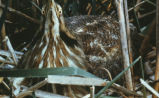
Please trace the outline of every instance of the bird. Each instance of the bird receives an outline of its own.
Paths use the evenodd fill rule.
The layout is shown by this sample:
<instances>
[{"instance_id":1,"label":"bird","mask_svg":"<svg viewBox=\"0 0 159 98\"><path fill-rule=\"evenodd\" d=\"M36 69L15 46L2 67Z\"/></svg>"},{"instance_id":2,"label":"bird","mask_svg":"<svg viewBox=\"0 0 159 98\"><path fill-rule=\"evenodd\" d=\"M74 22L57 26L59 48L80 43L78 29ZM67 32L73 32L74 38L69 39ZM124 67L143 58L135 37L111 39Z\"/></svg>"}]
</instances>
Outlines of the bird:
<instances>
[{"instance_id":1,"label":"bird","mask_svg":"<svg viewBox=\"0 0 159 98\"><path fill-rule=\"evenodd\" d=\"M36 42L33 47L28 50L22 58L19 63L17 68L21 68L25 69L32 68L50 68L65 67L69 67L80 68L84 70L86 70L86 67L87 63L85 59L84 51L83 51L79 42L77 41L75 36L69 31L65 25L64 19L62 13L62 9L60 5L58 4L53 0L48 0L48 1L44 7L43 14L45 18L45 20L43 34ZM73 98L77 98L76 97L80 98L82 92L82 95L87 94L85 89L82 88L84 87L76 86L77 87L71 86L67 86L65 87L58 92L62 93L64 95L69 96ZM16 81L12 84L21 84L29 79L20 78L19 80L14 80ZM20 89L18 87L15 91L15 95L18 93L20 92L16 90ZM17 81L18 81L18 83L14 83ZM52 92L56 92L58 91L54 91ZM61 92L64 91L63 93ZM77 92L78 94L75 93Z\"/></svg>"},{"instance_id":2,"label":"bird","mask_svg":"<svg viewBox=\"0 0 159 98\"><path fill-rule=\"evenodd\" d=\"M28 50L23 57L19 63L18 68L28 69L29 68L48 68L67 67L71 67L80 68L84 70L89 71L98 76L102 78L108 77L107 73L103 72L107 69L115 75L121 71L122 67L121 65L122 61L120 42L119 24L117 20L110 16L76 16L68 18L63 18L62 7L53 0L47 0L46 4L43 8L43 14L45 17L44 27L43 34L36 42L33 47ZM88 92L81 87L69 86L63 91L68 91L68 93L63 93L64 95L69 96L73 98L80 97Z\"/></svg>"},{"instance_id":3,"label":"bird","mask_svg":"<svg viewBox=\"0 0 159 98\"><path fill-rule=\"evenodd\" d=\"M44 33L42 37L38 40L31 50L27 52L26 56L28 59L23 58L22 62L19 63L26 68L46 68L55 67L53 68L60 67L68 66L71 67L76 67L78 66L79 68L86 69L84 65L85 65L85 57L84 53L81 48L79 43L76 39L76 38L65 26L64 17L63 19L62 13L62 9L59 5L54 2L54 0L49 0L48 4L49 5L45 6L45 19L46 17L44 28Z\"/></svg>"}]
</instances>

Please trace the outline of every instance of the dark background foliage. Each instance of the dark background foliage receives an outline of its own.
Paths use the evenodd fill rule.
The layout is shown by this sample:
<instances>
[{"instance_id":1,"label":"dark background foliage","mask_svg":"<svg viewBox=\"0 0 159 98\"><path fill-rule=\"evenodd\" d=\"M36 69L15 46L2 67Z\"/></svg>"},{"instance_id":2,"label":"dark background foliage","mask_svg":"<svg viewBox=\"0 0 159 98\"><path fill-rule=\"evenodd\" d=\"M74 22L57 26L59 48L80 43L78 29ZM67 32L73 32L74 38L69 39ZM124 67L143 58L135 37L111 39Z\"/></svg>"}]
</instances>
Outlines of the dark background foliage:
<instances>
[{"instance_id":1,"label":"dark background foliage","mask_svg":"<svg viewBox=\"0 0 159 98\"><path fill-rule=\"evenodd\" d=\"M64 17L68 17L80 15L107 15L105 16L110 15L117 18L117 13L116 9L115 0L56 0L56 2L57 2L62 6L63 10ZM29 21L25 18L18 15L14 13L10 13L10 11L7 15L6 20L6 28L7 34L11 39L13 46L16 47L20 45L20 44L24 44L24 42L29 42L32 40L33 36L38 28L40 26L39 25L30 21ZM151 23L152 20L155 16L155 6L147 2L145 3L144 3L140 6L138 8L134 8L134 10L129 11L130 21L132 23L136 26L140 34L142 27L147 26ZM29 16L37 20L42 21L41 14L40 10L34 6L34 4L40 7L38 8L41 8L44 3L45 0L9 0L9 7L13 8L24 13ZM138 1L144 1L142 0L128 0L128 7L129 9L133 7L137 4ZM149 0L152 1L155 5L156 1L155 3L156 0ZM6 0L2 0L2 3L5 4Z\"/></svg>"}]
</instances>

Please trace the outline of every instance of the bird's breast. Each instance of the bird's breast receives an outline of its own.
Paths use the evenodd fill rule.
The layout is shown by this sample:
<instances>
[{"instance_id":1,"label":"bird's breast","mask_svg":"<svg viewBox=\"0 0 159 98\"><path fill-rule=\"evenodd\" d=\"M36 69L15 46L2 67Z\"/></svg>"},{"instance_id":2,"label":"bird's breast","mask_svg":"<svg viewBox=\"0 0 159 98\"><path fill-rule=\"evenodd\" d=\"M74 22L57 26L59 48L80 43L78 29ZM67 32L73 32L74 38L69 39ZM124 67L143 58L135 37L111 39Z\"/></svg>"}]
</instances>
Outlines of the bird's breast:
<instances>
[{"instance_id":1,"label":"bird's breast","mask_svg":"<svg viewBox=\"0 0 159 98\"><path fill-rule=\"evenodd\" d=\"M50 34L46 34L41 38L43 39L38 40L34 47L30 50L26 57L29 59L25 60L24 59L23 65L26 63L28 68L47 68L54 67L52 68L59 67L74 67L81 68L85 69L85 60L84 62L85 57L82 49L79 47L75 45L74 47L68 46L65 41L67 41L66 39L64 42L60 36L56 36L56 40L55 37L51 35L51 32Z\"/></svg>"}]
</instances>

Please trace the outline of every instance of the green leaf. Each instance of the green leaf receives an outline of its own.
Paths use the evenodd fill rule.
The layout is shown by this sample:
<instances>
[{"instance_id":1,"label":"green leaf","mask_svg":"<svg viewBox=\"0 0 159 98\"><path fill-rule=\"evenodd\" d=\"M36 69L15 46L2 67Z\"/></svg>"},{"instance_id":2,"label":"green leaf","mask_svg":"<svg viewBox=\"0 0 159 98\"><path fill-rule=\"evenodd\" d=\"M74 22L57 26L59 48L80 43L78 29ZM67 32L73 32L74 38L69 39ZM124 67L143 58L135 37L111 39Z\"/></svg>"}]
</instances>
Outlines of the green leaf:
<instances>
[{"instance_id":1,"label":"green leaf","mask_svg":"<svg viewBox=\"0 0 159 98\"><path fill-rule=\"evenodd\" d=\"M98 78L98 77L90 73L78 68L68 67L62 67L58 68L50 68L34 69L19 69L5 70L1 70L0 73L0 77L47 77L49 75L72 75L81 76L85 77Z\"/></svg>"}]
</instances>

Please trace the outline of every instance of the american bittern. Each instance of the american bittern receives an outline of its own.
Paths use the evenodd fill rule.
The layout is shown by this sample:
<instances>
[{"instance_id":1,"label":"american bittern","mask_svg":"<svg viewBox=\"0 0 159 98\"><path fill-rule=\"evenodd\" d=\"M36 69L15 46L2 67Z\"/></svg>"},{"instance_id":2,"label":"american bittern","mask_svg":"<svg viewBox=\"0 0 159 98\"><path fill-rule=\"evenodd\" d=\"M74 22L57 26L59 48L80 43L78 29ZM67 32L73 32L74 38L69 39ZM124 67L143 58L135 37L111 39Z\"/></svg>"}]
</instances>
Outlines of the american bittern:
<instances>
[{"instance_id":1,"label":"american bittern","mask_svg":"<svg viewBox=\"0 0 159 98\"><path fill-rule=\"evenodd\" d=\"M99 70L96 70L100 67L98 66L109 69L114 75L118 73L120 71L121 67L122 60L121 59L121 55L119 35L119 29L118 22L114 19L112 17L90 16L81 16L68 18L64 20L62 12L62 8L58 4L53 1L55 0L48 0L47 4L44 6L44 10L43 13L45 17L45 21L44 30L43 36L36 42L32 49L28 50L28 51L24 56L19 64L21 68L46 68L54 67L52 68L59 67L76 67L81 68L85 70L93 69L95 74L96 74L104 78L108 75L102 75L102 76L99 74L103 73ZM66 85L63 91L66 96L75 97L80 97L85 94L84 89L81 87L68 86L67 88ZM118 69L119 70L114 70L114 69Z\"/></svg>"},{"instance_id":2,"label":"american bittern","mask_svg":"<svg viewBox=\"0 0 159 98\"><path fill-rule=\"evenodd\" d=\"M86 68L87 64L85 60L85 56L83 51L78 41L77 41L75 36L66 28L64 20L62 13L62 8L58 4L53 1L55 0L48 0L47 4L44 7L43 13L45 17L44 33L42 37L36 42L32 49L28 50L28 51L24 56L20 62L19 65L20 68L26 68L24 69L31 68L47 68L54 67L52 68L61 67L74 67L81 68L85 70L86 70ZM63 90L59 91L61 93L67 96L74 97L81 97L78 95L82 95L79 93L85 93L83 88L76 86L78 87L69 86L65 86ZM23 81L23 79L20 80ZM64 91L64 93L61 92Z\"/></svg>"}]
</instances>

